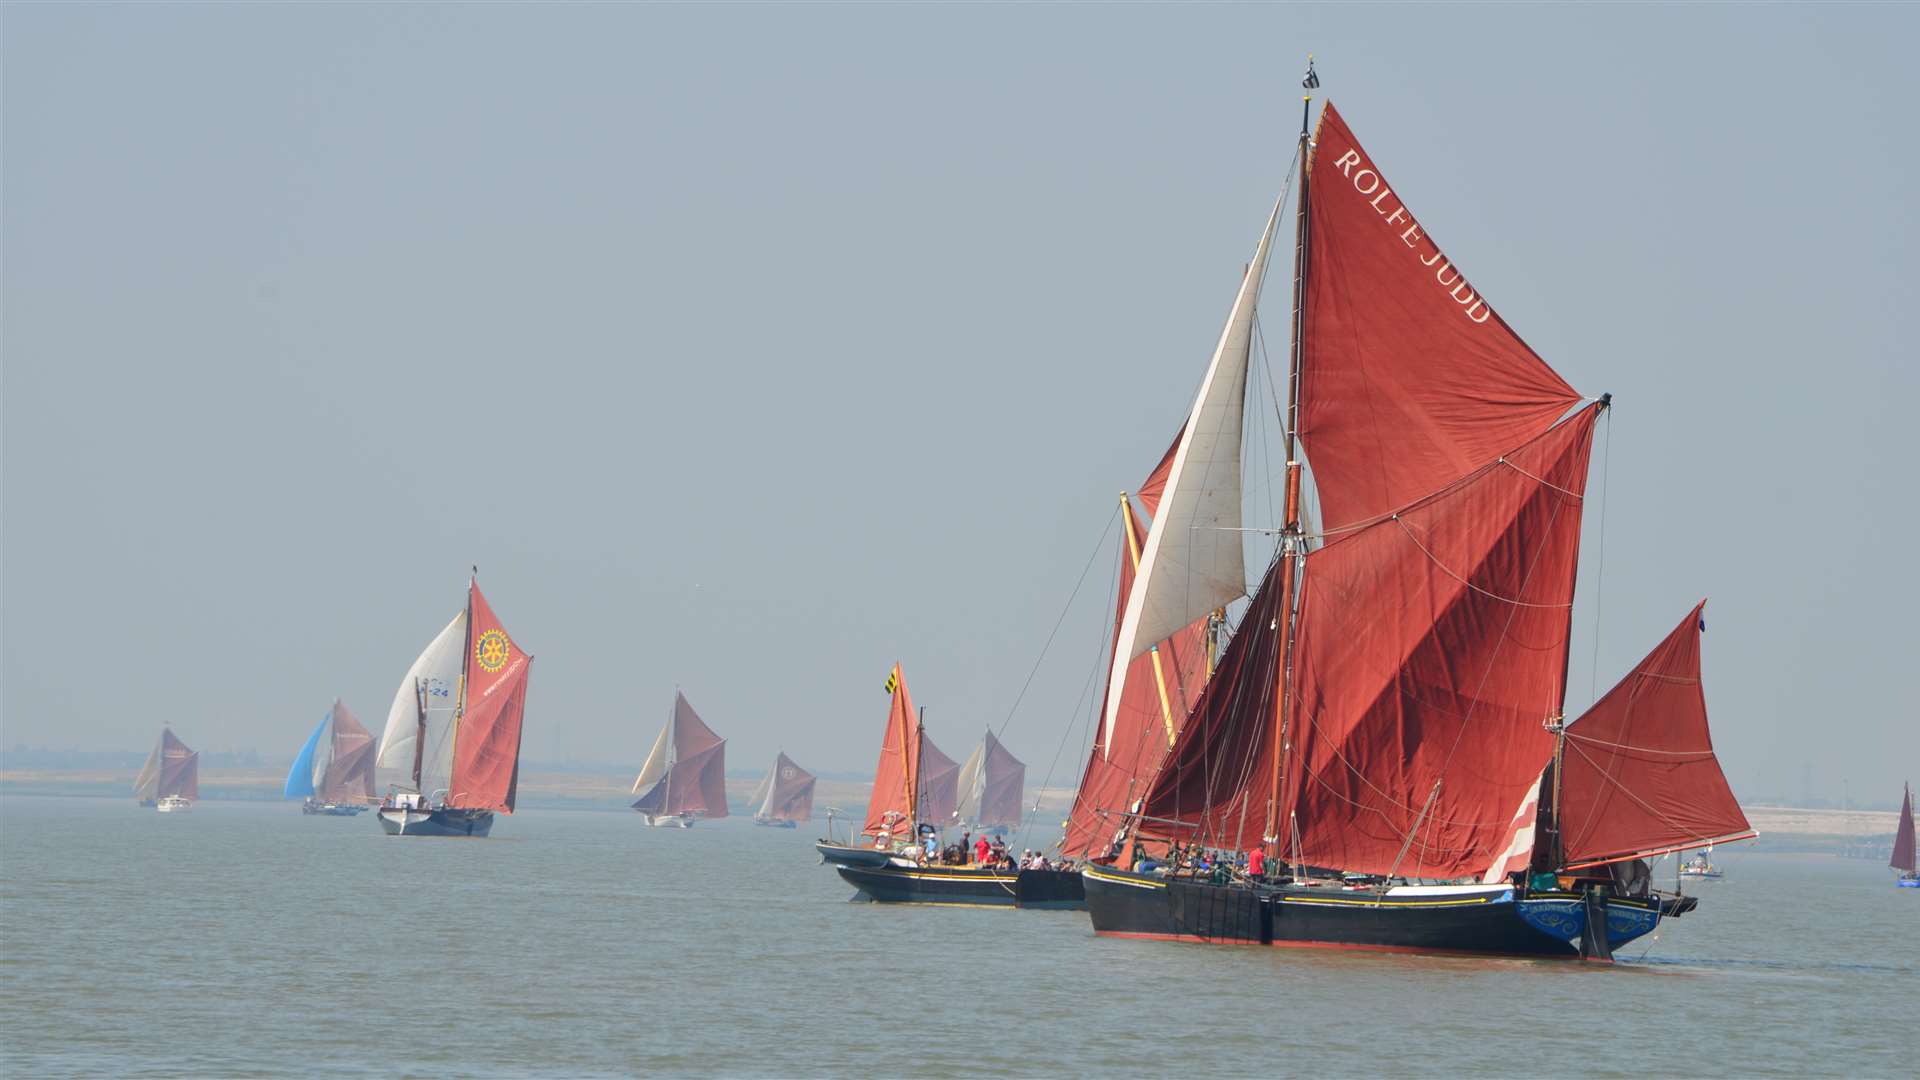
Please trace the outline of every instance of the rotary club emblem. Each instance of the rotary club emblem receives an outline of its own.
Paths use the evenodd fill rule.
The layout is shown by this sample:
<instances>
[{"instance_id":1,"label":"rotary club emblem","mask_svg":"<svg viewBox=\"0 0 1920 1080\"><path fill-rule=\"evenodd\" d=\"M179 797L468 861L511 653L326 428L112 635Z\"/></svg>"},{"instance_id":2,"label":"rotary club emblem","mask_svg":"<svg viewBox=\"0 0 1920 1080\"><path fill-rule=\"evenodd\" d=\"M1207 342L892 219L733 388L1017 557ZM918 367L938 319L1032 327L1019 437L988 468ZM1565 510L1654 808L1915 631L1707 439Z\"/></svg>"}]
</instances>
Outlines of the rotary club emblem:
<instances>
[{"instance_id":1,"label":"rotary club emblem","mask_svg":"<svg viewBox=\"0 0 1920 1080\"><path fill-rule=\"evenodd\" d=\"M485 631L475 643L475 661L483 671L490 674L496 673L505 667L511 656L512 649L510 640L502 630L496 628Z\"/></svg>"}]
</instances>

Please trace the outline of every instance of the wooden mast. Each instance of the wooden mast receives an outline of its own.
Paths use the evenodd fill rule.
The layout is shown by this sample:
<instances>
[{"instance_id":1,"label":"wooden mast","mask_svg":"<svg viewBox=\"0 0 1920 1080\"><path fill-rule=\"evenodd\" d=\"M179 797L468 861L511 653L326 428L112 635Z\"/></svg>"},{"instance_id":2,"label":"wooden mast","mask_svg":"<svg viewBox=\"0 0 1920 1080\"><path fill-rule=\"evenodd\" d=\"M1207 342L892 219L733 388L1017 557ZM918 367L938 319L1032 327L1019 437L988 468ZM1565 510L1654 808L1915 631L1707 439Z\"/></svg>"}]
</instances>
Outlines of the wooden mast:
<instances>
[{"instance_id":1,"label":"wooden mast","mask_svg":"<svg viewBox=\"0 0 1920 1080\"><path fill-rule=\"evenodd\" d=\"M1297 416L1304 337L1310 186L1310 148L1309 127L1312 92L1319 84L1310 53L1308 68L1301 85L1310 92L1303 95L1302 118L1298 136L1299 194L1297 200L1295 270L1292 306L1287 412L1285 417L1286 471L1285 517L1282 534L1281 609L1284 613L1275 704L1278 728L1271 742L1269 773L1271 780L1263 840L1270 857L1280 856L1281 822L1280 813L1289 736L1289 690L1297 597L1296 579L1304 546L1300 525L1301 465L1298 459Z\"/></svg>"}]
</instances>

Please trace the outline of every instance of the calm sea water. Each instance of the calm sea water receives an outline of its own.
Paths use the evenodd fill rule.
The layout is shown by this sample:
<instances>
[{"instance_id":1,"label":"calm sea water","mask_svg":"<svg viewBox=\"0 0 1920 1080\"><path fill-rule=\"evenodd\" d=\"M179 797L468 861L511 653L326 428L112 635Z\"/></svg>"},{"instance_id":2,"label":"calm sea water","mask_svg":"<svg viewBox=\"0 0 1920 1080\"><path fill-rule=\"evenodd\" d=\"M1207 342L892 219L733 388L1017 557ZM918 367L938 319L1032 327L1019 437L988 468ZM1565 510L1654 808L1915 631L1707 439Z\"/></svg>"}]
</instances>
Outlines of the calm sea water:
<instances>
[{"instance_id":1,"label":"calm sea water","mask_svg":"<svg viewBox=\"0 0 1920 1080\"><path fill-rule=\"evenodd\" d=\"M1729 879L1700 885L1703 909L1628 950L1614 967L1097 940L1083 914L847 904L850 891L810 850L811 832L759 829L738 818L685 831L648 829L631 813L531 810L501 820L489 841L386 838L372 819L305 818L293 806L207 801L186 815L161 815L121 800L12 796L0 800L0 1073L19 1077L225 1075L1095 1075L1912 1075L1920 1061L1920 967L1914 958L1920 891L1894 890L1883 867L1849 860L1722 853Z\"/></svg>"}]
</instances>

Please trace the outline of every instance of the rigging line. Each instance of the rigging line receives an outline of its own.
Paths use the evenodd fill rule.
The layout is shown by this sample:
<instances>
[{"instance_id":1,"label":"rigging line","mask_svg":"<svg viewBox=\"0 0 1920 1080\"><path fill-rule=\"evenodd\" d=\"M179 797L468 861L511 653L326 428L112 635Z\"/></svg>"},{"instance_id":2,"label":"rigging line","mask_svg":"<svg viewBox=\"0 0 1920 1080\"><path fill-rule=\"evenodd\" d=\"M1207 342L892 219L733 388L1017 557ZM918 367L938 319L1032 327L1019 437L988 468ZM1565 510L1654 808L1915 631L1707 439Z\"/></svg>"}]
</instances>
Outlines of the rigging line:
<instances>
[{"instance_id":1,"label":"rigging line","mask_svg":"<svg viewBox=\"0 0 1920 1080\"><path fill-rule=\"evenodd\" d=\"M1049 766L1041 790L1051 787L1051 779L1069 737L1091 722L1092 716L1091 710L1083 713L1092 684L1106 666L1107 660L1105 646L1117 629L1102 619L1097 626L1100 631L1099 644L1087 678L1070 714L1080 718L1080 725L1069 724ZM1113 610L1118 578L1117 571L1110 583L1107 608ZM1079 791L1077 784L1074 800L1069 806L1068 817L1070 821L1074 805L1078 803ZM1023 843L1027 833L1033 827L1029 824L1021 830ZM1037 791L1034 809L1037 813L1040 795ZM1123 549L1119 554L1120 561L1128 557ZM1061 843L1055 845L1058 850L1065 842L1064 832ZM1098 738L1096 725L1094 739Z\"/></svg>"},{"instance_id":2,"label":"rigging line","mask_svg":"<svg viewBox=\"0 0 1920 1080\"><path fill-rule=\"evenodd\" d=\"M1571 602L1563 604L1543 604L1528 602L1501 596L1477 585L1453 571L1438 559L1419 539L1399 516L1395 515L1393 520L1399 523L1409 538L1435 565L1450 577L1474 591L1512 607L1555 610L1560 609L1569 609L1573 606ZM1509 612L1509 623L1513 615ZM1540 554L1536 550L1535 559Z\"/></svg>"},{"instance_id":3,"label":"rigging line","mask_svg":"<svg viewBox=\"0 0 1920 1080\"><path fill-rule=\"evenodd\" d=\"M1600 518L1596 557L1594 631L1593 654L1590 666L1590 684L1589 701L1597 700L1597 681L1604 595L1604 574L1608 481L1610 474L1611 425L1612 409L1606 410L1606 427L1603 451L1602 488L1600 504Z\"/></svg>"},{"instance_id":4,"label":"rigging line","mask_svg":"<svg viewBox=\"0 0 1920 1080\"><path fill-rule=\"evenodd\" d=\"M1712 756L1714 752L1711 747L1701 750L1663 750L1636 746L1629 744L1608 741L1575 735L1570 727L1565 736L1571 740L1576 740L1597 747L1654 755L1678 757L1691 757Z\"/></svg>"},{"instance_id":5,"label":"rigging line","mask_svg":"<svg viewBox=\"0 0 1920 1080\"><path fill-rule=\"evenodd\" d=\"M1003 735L1023 699L1067 616L1092 566L1105 546L1119 513L1117 507L1112 513L1098 543L1091 553L1079 577L1048 638L1007 715L995 736Z\"/></svg>"},{"instance_id":6,"label":"rigging line","mask_svg":"<svg viewBox=\"0 0 1920 1080\"><path fill-rule=\"evenodd\" d=\"M1502 465L1539 484L1569 497L1575 501L1584 502L1584 495L1556 484L1543 478L1530 473L1513 464L1507 457L1503 456L1495 463Z\"/></svg>"}]
</instances>

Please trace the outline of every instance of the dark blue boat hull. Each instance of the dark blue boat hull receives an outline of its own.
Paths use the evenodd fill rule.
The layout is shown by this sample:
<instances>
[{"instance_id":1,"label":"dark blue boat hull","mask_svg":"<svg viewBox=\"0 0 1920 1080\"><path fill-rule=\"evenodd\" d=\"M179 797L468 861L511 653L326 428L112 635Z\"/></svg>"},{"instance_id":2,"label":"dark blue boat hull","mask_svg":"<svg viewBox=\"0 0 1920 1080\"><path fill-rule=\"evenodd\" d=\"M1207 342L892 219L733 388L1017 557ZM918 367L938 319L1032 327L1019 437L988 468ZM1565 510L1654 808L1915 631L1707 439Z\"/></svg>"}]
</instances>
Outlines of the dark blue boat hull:
<instances>
[{"instance_id":1,"label":"dark blue boat hull","mask_svg":"<svg viewBox=\"0 0 1920 1080\"><path fill-rule=\"evenodd\" d=\"M464 837L484 838L489 835L495 816L492 811L449 808L444 808L427 811L405 811L382 806L377 816L383 829L388 835L403 836Z\"/></svg>"}]
</instances>

